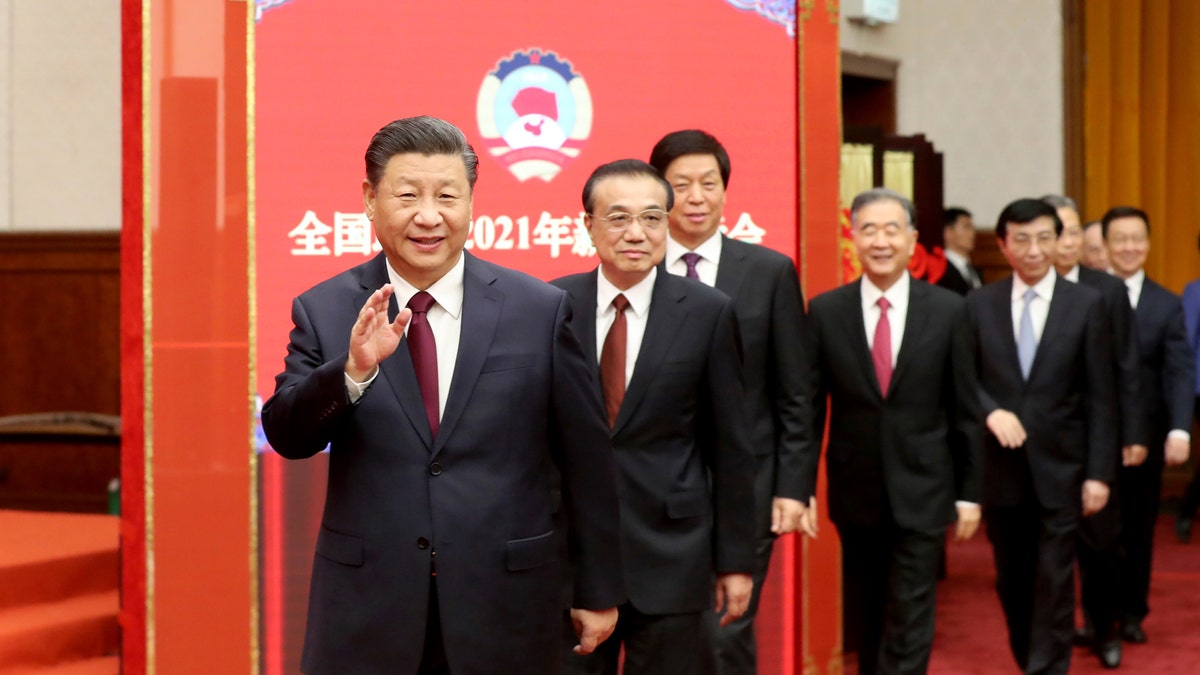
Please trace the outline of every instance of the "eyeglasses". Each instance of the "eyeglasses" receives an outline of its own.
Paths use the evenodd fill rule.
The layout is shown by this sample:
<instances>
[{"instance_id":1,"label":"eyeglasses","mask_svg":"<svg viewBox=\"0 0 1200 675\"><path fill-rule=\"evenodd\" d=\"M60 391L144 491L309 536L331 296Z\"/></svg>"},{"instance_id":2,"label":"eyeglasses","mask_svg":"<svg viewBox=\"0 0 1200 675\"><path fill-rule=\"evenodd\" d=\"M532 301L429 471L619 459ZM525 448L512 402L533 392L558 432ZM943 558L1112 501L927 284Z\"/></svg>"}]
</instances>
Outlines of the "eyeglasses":
<instances>
[{"instance_id":1,"label":"eyeglasses","mask_svg":"<svg viewBox=\"0 0 1200 675\"><path fill-rule=\"evenodd\" d=\"M638 214L633 214L625 212L614 212L597 219L604 222L609 231L616 232L623 232L636 221L640 223L641 227L646 230L653 231L663 228L668 223L668 213L660 209L646 209Z\"/></svg>"}]
</instances>

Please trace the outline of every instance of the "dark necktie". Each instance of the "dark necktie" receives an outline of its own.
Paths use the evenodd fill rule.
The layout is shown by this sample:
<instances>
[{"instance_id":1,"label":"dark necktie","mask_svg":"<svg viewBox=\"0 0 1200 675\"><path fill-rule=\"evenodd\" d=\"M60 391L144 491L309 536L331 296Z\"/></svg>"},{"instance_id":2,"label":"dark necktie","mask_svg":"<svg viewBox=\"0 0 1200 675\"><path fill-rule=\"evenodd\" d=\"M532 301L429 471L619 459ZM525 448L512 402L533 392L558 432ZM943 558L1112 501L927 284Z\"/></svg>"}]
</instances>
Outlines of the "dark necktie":
<instances>
[{"instance_id":1,"label":"dark necktie","mask_svg":"<svg viewBox=\"0 0 1200 675\"><path fill-rule=\"evenodd\" d=\"M614 321L605 338L601 352L600 365L601 386L610 425L615 427L615 422L621 406L625 390L626 353L627 347L627 323L625 313L630 304L623 294L618 294L612 302L615 312Z\"/></svg>"},{"instance_id":2,"label":"dark necktie","mask_svg":"<svg viewBox=\"0 0 1200 675\"><path fill-rule=\"evenodd\" d=\"M686 277L697 280L699 280L699 278L696 267L697 263L702 259L701 255L694 252L686 252L682 257L686 265Z\"/></svg>"},{"instance_id":3,"label":"dark necktie","mask_svg":"<svg viewBox=\"0 0 1200 675\"><path fill-rule=\"evenodd\" d=\"M890 304L885 297L880 297L876 304L880 307L880 317L876 325L871 353L881 393L886 398L893 370L890 323L887 314Z\"/></svg>"},{"instance_id":4,"label":"dark necktie","mask_svg":"<svg viewBox=\"0 0 1200 675\"><path fill-rule=\"evenodd\" d=\"M440 421L439 406L438 368L435 341L426 313L435 303L434 299L427 291L420 291L411 298L407 306L413 313L407 332L407 342L429 424L432 438L437 436Z\"/></svg>"}]
</instances>

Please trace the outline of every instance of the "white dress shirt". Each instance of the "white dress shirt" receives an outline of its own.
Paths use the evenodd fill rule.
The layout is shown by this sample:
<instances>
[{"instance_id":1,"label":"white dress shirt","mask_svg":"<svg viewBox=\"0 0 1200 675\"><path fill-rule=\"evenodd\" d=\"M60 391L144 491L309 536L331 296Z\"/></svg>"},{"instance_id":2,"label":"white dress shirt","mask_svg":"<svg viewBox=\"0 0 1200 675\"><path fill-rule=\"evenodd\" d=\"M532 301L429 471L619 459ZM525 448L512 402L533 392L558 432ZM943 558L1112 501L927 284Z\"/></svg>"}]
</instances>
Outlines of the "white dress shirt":
<instances>
[{"instance_id":1,"label":"white dress shirt","mask_svg":"<svg viewBox=\"0 0 1200 675\"><path fill-rule=\"evenodd\" d=\"M868 347L873 348L876 329L881 315L881 309L877 304L880 297L886 297L890 305L888 315L889 325L891 332L891 359L894 368L899 353L906 323L910 289L910 277L907 271L885 292L874 285L866 275L862 276L861 290L863 318Z\"/></svg>"},{"instance_id":2,"label":"white dress shirt","mask_svg":"<svg viewBox=\"0 0 1200 675\"><path fill-rule=\"evenodd\" d=\"M957 252L949 249L945 249L944 254L948 262L956 268L967 283L974 288L981 287L981 282L976 273L968 258Z\"/></svg>"},{"instance_id":3,"label":"white dress shirt","mask_svg":"<svg viewBox=\"0 0 1200 675\"><path fill-rule=\"evenodd\" d=\"M1044 330L1057 276L1056 272L1052 266L1047 274L1032 286L1036 294L1030 307L1030 313L1035 337L1039 345ZM1024 310L1025 301L1024 296L1026 290L1030 288L1018 275L1013 275L1012 303L1011 307L1014 339L1019 343L1020 339L1019 334L1021 317Z\"/></svg>"},{"instance_id":4,"label":"white dress shirt","mask_svg":"<svg viewBox=\"0 0 1200 675\"><path fill-rule=\"evenodd\" d=\"M1146 276L1143 268L1139 270L1127 279L1123 280L1127 288L1130 301L1132 308L1136 310L1140 297Z\"/></svg>"},{"instance_id":5,"label":"white dress shirt","mask_svg":"<svg viewBox=\"0 0 1200 675\"><path fill-rule=\"evenodd\" d=\"M439 419L444 412L455 368L461 333L461 318L464 289L465 257L461 253L458 262L444 275L426 290L436 302L428 311L426 317L433 334L437 352ZM394 297L399 308L404 308L419 290L403 279L387 261L386 266L390 282L394 285ZM375 373L363 383L356 383L346 374L347 391L352 402L356 402L370 386L379 372L377 367Z\"/></svg>"},{"instance_id":6,"label":"white dress shirt","mask_svg":"<svg viewBox=\"0 0 1200 675\"><path fill-rule=\"evenodd\" d=\"M1066 280L1075 283L1079 283L1079 271L1080 267L1078 263L1067 272L1067 273L1061 276Z\"/></svg>"},{"instance_id":7,"label":"white dress shirt","mask_svg":"<svg viewBox=\"0 0 1200 675\"><path fill-rule=\"evenodd\" d=\"M669 273L680 276L686 276L687 266L682 256L689 252L694 252L700 255L701 259L696 263L696 270L700 281L711 287L715 286L723 241L719 230L692 251L674 240L668 233L665 256L666 268Z\"/></svg>"},{"instance_id":8,"label":"white dress shirt","mask_svg":"<svg viewBox=\"0 0 1200 675\"><path fill-rule=\"evenodd\" d=\"M657 273L656 265L645 278L627 290L621 291L604 276L602 268L597 273L596 351L598 362L602 353L604 341L616 317L616 312L611 303L618 294L623 294L630 304L626 312L626 343L625 383L627 387L633 374L647 322Z\"/></svg>"}]
</instances>

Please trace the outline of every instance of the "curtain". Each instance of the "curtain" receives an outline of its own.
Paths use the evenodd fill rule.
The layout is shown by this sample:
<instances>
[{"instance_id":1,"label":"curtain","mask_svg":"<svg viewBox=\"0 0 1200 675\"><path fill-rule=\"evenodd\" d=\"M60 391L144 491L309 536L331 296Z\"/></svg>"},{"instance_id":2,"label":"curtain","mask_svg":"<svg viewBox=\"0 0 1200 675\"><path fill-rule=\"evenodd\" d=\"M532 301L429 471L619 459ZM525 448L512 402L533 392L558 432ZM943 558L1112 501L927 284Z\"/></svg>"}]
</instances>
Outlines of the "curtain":
<instances>
[{"instance_id":1,"label":"curtain","mask_svg":"<svg viewBox=\"0 0 1200 675\"><path fill-rule=\"evenodd\" d=\"M861 265L855 252L849 216L849 208L856 194L874 188L873 160L874 145L845 143L841 147L839 186L840 197L839 238L840 280L844 283L856 279L861 273Z\"/></svg>"},{"instance_id":2,"label":"curtain","mask_svg":"<svg viewBox=\"0 0 1200 675\"><path fill-rule=\"evenodd\" d=\"M1084 6L1084 45L1087 61L1084 89L1085 202L1082 206L1084 219L1097 219L1112 205L1134 205L1147 211L1151 224L1151 248L1146 267L1148 275L1178 293L1186 282L1200 275L1200 254L1197 250L1200 208L1200 40L1200 2L1189 0L1088 0Z\"/></svg>"},{"instance_id":3,"label":"curtain","mask_svg":"<svg viewBox=\"0 0 1200 675\"><path fill-rule=\"evenodd\" d=\"M915 157L914 153L906 151L884 151L884 170L883 185L911 200L914 198L914 173Z\"/></svg>"}]
</instances>

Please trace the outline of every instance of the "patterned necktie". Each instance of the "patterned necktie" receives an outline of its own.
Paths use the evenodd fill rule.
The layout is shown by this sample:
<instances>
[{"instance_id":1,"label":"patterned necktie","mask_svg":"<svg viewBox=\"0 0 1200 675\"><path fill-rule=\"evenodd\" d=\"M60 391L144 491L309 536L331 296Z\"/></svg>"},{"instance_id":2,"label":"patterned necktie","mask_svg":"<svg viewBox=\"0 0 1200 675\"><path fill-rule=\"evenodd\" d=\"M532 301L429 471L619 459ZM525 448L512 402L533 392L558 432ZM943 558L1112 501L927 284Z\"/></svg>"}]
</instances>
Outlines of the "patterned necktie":
<instances>
[{"instance_id":1,"label":"patterned necktie","mask_svg":"<svg viewBox=\"0 0 1200 675\"><path fill-rule=\"evenodd\" d=\"M432 437L437 437L440 419L439 402L438 370L435 339L426 314L435 303L434 299L427 291L420 291L411 298L407 306L413 312L407 332L407 341L429 425Z\"/></svg>"},{"instance_id":2,"label":"patterned necktie","mask_svg":"<svg viewBox=\"0 0 1200 675\"><path fill-rule=\"evenodd\" d=\"M686 277L697 280L699 280L699 278L696 267L697 263L702 259L701 255L694 252L686 252L682 257L686 265Z\"/></svg>"},{"instance_id":3,"label":"patterned necktie","mask_svg":"<svg viewBox=\"0 0 1200 675\"><path fill-rule=\"evenodd\" d=\"M890 308L890 302L884 297L880 297L876 304L880 307L880 317L876 325L871 353L881 393L886 398L893 370L891 339L891 328L887 313Z\"/></svg>"},{"instance_id":4,"label":"patterned necktie","mask_svg":"<svg viewBox=\"0 0 1200 675\"><path fill-rule=\"evenodd\" d=\"M615 422L620 409L625 391L626 354L627 346L627 324L625 312L630 304L623 294L618 294L612 302L615 312L614 321L605 338L602 348L600 362L600 374L602 390L610 427L615 426Z\"/></svg>"},{"instance_id":5,"label":"patterned necktie","mask_svg":"<svg viewBox=\"0 0 1200 675\"><path fill-rule=\"evenodd\" d=\"M1018 353L1023 379L1028 380L1032 365L1037 349L1037 340L1034 330L1031 314L1031 303L1038 296L1034 289L1028 288L1024 294L1024 305L1020 319L1018 330Z\"/></svg>"}]
</instances>

